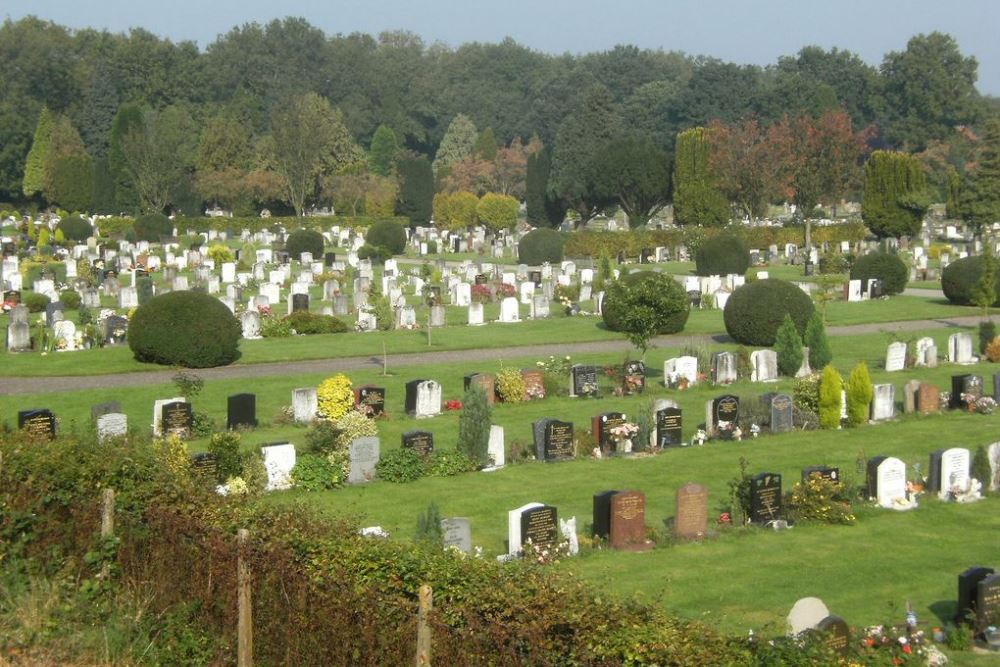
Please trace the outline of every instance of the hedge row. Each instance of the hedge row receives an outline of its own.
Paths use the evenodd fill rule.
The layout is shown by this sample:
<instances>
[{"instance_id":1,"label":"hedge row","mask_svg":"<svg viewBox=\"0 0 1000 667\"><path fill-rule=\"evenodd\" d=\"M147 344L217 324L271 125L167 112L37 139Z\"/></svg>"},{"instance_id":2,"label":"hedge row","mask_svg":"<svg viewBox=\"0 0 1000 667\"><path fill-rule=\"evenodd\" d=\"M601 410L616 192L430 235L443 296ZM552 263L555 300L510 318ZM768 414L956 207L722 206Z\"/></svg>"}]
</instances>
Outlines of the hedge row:
<instances>
[{"instance_id":1,"label":"hedge row","mask_svg":"<svg viewBox=\"0 0 1000 667\"><path fill-rule=\"evenodd\" d=\"M182 235L186 230L197 233L211 231L239 231L246 229L254 233L279 225L289 231L301 229L327 230L333 226L348 227L368 227L381 220L393 220L405 226L409 224L408 218L399 216L388 218L377 218L365 216L333 216L311 217L280 216L267 218L251 217L186 217L176 218L173 223ZM105 237L122 236L134 228L136 218L126 217L112 217L96 221L101 235Z\"/></svg>"}]
</instances>

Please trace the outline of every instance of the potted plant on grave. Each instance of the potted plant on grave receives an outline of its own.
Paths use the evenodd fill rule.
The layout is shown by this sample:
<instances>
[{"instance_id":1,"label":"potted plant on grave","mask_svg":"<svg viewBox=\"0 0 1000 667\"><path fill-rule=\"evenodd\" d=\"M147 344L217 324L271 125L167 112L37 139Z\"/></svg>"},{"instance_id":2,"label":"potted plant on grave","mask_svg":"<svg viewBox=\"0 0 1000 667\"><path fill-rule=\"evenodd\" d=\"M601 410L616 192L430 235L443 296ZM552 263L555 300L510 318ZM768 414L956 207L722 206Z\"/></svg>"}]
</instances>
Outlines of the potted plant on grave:
<instances>
[{"instance_id":1,"label":"potted plant on grave","mask_svg":"<svg viewBox=\"0 0 1000 667\"><path fill-rule=\"evenodd\" d=\"M631 453L633 445L632 438L638 434L639 430L638 425L629 422L625 422L610 429L610 433L614 446L615 453Z\"/></svg>"}]
</instances>

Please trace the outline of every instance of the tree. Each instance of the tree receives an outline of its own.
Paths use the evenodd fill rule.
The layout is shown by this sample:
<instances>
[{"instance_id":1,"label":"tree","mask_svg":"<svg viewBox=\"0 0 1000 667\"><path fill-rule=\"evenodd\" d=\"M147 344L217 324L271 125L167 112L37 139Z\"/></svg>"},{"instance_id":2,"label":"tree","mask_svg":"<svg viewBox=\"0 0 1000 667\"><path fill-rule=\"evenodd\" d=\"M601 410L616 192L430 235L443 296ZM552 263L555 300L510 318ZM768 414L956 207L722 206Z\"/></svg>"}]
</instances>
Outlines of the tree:
<instances>
[{"instance_id":1,"label":"tree","mask_svg":"<svg viewBox=\"0 0 1000 667\"><path fill-rule=\"evenodd\" d=\"M627 215L630 227L635 228L644 224L669 201L670 189L670 177L668 156L647 137L630 136L613 140L601 153L599 165L595 165L596 182L595 187L600 196L617 199L618 203Z\"/></svg>"},{"instance_id":2,"label":"tree","mask_svg":"<svg viewBox=\"0 0 1000 667\"><path fill-rule=\"evenodd\" d=\"M819 420L821 428L839 428L841 421L842 399L843 379L833 366L828 365L823 369L819 389Z\"/></svg>"},{"instance_id":3,"label":"tree","mask_svg":"<svg viewBox=\"0 0 1000 667\"><path fill-rule=\"evenodd\" d=\"M85 103L77 117L81 135L89 155L96 160L106 157L109 147L109 136L112 124L120 103L117 81L107 65L101 64L93 74Z\"/></svg>"},{"instance_id":4,"label":"tree","mask_svg":"<svg viewBox=\"0 0 1000 667\"><path fill-rule=\"evenodd\" d=\"M94 166L90 156L85 153L78 153L55 158L49 169L49 184L46 191L46 198L51 202L69 211L87 211L92 209L94 195Z\"/></svg>"},{"instance_id":5,"label":"tree","mask_svg":"<svg viewBox=\"0 0 1000 667\"><path fill-rule=\"evenodd\" d=\"M479 134L473 147L473 154L479 158L488 162L492 162L496 159L499 148L492 127L488 127Z\"/></svg>"},{"instance_id":6,"label":"tree","mask_svg":"<svg viewBox=\"0 0 1000 667\"><path fill-rule=\"evenodd\" d=\"M396 214L408 217L412 226L426 226L431 219L434 190L434 177L430 162L424 156L403 158L397 161L397 170L400 180L396 206Z\"/></svg>"},{"instance_id":7,"label":"tree","mask_svg":"<svg viewBox=\"0 0 1000 667\"><path fill-rule=\"evenodd\" d=\"M434 198L434 220L437 228L452 231L463 230L477 223L477 210L479 198L470 192L460 191L453 193L437 193Z\"/></svg>"},{"instance_id":8,"label":"tree","mask_svg":"<svg viewBox=\"0 0 1000 667\"><path fill-rule=\"evenodd\" d=\"M660 334L673 334L683 330L690 312L690 304L682 286L671 278L664 275L651 272L638 272L607 283L604 309L602 313L606 326L615 331L622 331L630 343L644 356L653 337ZM605 265L602 259L602 267L610 270L610 261Z\"/></svg>"},{"instance_id":9,"label":"tree","mask_svg":"<svg viewBox=\"0 0 1000 667\"><path fill-rule=\"evenodd\" d=\"M811 368L818 369L827 366L832 359L832 353L826 333L822 315L818 312L814 311L807 324L803 338L803 344L809 349L809 363Z\"/></svg>"},{"instance_id":10,"label":"tree","mask_svg":"<svg viewBox=\"0 0 1000 667\"><path fill-rule=\"evenodd\" d=\"M975 170L970 173L960 195L962 217L978 231L1000 220L1000 119L992 118L984 124L980 154Z\"/></svg>"},{"instance_id":11,"label":"tree","mask_svg":"<svg viewBox=\"0 0 1000 667\"><path fill-rule=\"evenodd\" d=\"M479 222L488 229L494 232L504 229L513 230L517 223L517 218L519 207L517 200L512 197L495 193L486 193L478 202L476 212Z\"/></svg>"},{"instance_id":12,"label":"tree","mask_svg":"<svg viewBox=\"0 0 1000 667\"><path fill-rule=\"evenodd\" d=\"M387 176L391 174L395 158L400 148L398 138L392 129L383 124L377 128L372 138L369 150L369 165L372 173L382 176Z\"/></svg>"},{"instance_id":13,"label":"tree","mask_svg":"<svg viewBox=\"0 0 1000 667\"><path fill-rule=\"evenodd\" d=\"M996 287L998 275L1000 271L997 258L993 254L991 248L987 244L982 255L980 276L970 291L971 302L982 309L982 316L984 320L989 320L989 309L997 300L997 291Z\"/></svg>"},{"instance_id":14,"label":"tree","mask_svg":"<svg viewBox=\"0 0 1000 667\"><path fill-rule=\"evenodd\" d=\"M132 212L136 211L140 205L140 199L130 173L125 151L125 137L133 132L138 132L143 126L143 112L138 105L127 104L120 107L112 123L107 160L107 165L110 179L114 185L114 207L117 212L127 211Z\"/></svg>"},{"instance_id":15,"label":"tree","mask_svg":"<svg viewBox=\"0 0 1000 667\"><path fill-rule=\"evenodd\" d=\"M835 205L859 180L859 160L865 145L864 136L853 131L850 116L843 110L825 111L817 120L807 115L801 115L791 120L785 118L777 125L777 133L788 133L793 157L791 186L794 191L793 199L799 211L806 217L820 202Z\"/></svg>"},{"instance_id":16,"label":"tree","mask_svg":"<svg viewBox=\"0 0 1000 667\"><path fill-rule=\"evenodd\" d=\"M492 411L483 387L473 382L466 391L462 401L462 410L459 417L457 450L465 455L479 467L489 465L488 447L492 420Z\"/></svg>"},{"instance_id":17,"label":"tree","mask_svg":"<svg viewBox=\"0 0 1000 667\"><path fill-rule=\"evenodd\" d=\"M495 164L481 159L474 155L469 155L453 163L439 173L442 190L447 192L470 191L480 195L485 194L489 189L495 170Z\"/></svg>"},{"instance_id":18,"label":"tree","mask_svg":"<svg viewBox=\"0 0 1000 667\"><path fill-rule=\"evenodd\" d=\"M124 136L121 146L126 162L126 172L144 210L152 212L161 212L170 204L174 194L185 179L189 178L194 159L196 135L191 117L183 108L169 107L160 112L147 112L140 124L132 125Z\"/></svg>"},{"instance_id":19,"label":"tree","mask_svg":"<svg viewBox=\"0 0 1000 667\"><path fill-rule=\"evenodd\" d=\"M395 178L391 177L376 177L365 194L364 205L365 215L373 217L388 217L393 216L397 192L397 183Z\"/></svg>"},{"instance_id":20,"label":"tree","mask_svg":"<svg viewBox=\"0 0 1000 667\"><path fill-rule=\"evenodd\" d=\"M803 343L793 320L790 315L786 312L783 322L777 330L773 347L777 357L777 364L780 372L789 377L794 377L803 364Z\"/></svg>"},{"instance_id":21,"label":"tree","mask_svg":"<svg viewBox=\"0 0 1000 667\"><path fill-rule=\"evenodd\" d=\"M322 193L324 198L331 200L336 211L341 214L348 212L352 216L358 216L363 209L366 195L374 185L378 177L359 168L355 168L343 173L331 175L324 178L322 182Z\"/></svg>"},{"instance_id":22,"label":"tree","mask_svg":"<svg viewBox=\"0 0 1000 667\"><path fill-rule=\"evenodd\" d=\"M527 164L529 157L541 150L541 144L537 139L527 145L523 144L519 138L515 138L510 145L499 149L493 161L494 167L490 174L489 186L492 191L522 199L525 197Z\"/></svg>"},{"instance_id":23,"label":"tree","mask_svg":"<svg viewBox=\"0 0 1000 667\"><path fill-rule=\"evenodd\" d=\"M45 184L45 167L50 139L54 124L54 119L47 107L43 106L39 115L32 143L25 162L22 190L26 196L32 196L43 191Z\"/></svg>"},{"instance_id":24,"label":"tree","mask_svg":"<svg viewBox=\"0 0 1000 667\"><path fill-rule=\"evenodd\" d=\"M847 400L847 407L848 423L853 426L861 425L867 422L869 415L869 407L873 397L873 388L869 372L865 363L860 361L852 370L845 385L845 389Z\"/></svg>"},{"instance_id":25,"label":"tree","mask_svg":"<svg viewBox=\"0 0 1000 667\"><path fill-rule=\"evenodd\" d=\"M923 216L930 204L926 184L926 177L919 161L910 154L887 151L874 151L865 166L865 183L862 216L866 225L878 238L912 236L919 232Z\"/></svg>"},{"instance_id":26,"label":"tree","mask_svg":"<svg viewBox=\"0 0 1000 667\"><path fill-rule=\"evenodd\" d=\"M548 184L551 162L549 152L543 148L537 152L530 155L527 160L526 171L525 198L528 222L536 227L547 226L557 226L562 222L565 212L565 205L561 205L561 200L551 198L548 191Z\"/></svg>"},{"instance_id":27,"label":"tree","mask_svg":"<svg viewBox=\"0 0 1000 667\"><path fill-rule=\"evenodd\" d=\"M675 162L673 174L674 220L678 225L696 224L710 226L723 226L729 221L729 211L728 204L717 184L717 179L709 162L709 145L705 136L706 128L698 127L684 131L677 136Z\"/></svg>"},{"instance_id":28,"label":"tree","mask_svg":"<svg viewBox=\"0 0 1000 667\"><path fill-rule=\"evenodd\" d=\"M439 178L443 177L448 168L453 164L473 154L477 136L477 131L474 123L465 114L458 114L452 120L437 150L433 164L433 171Z\"/></svg>"}]
</instances>

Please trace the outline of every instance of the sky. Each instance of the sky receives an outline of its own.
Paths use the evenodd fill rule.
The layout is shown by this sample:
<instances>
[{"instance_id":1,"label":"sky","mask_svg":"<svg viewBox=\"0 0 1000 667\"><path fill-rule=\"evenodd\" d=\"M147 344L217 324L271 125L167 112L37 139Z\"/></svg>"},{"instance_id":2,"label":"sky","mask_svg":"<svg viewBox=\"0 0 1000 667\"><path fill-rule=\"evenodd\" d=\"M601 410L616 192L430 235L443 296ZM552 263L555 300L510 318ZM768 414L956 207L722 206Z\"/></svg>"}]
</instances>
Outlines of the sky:
<instances>
[{"instance_id":1,"label":"sky","mask_svg":"<svg viewBox=\"0 0 1000 667\"><path fill-rule=\"evenodd\" d=\"M715 0L461 0L223 0L3 0L0 15L14 20L30 14L73 28L89 27L121 32L137 26L173 40L192 40L203 48L235 26L290 16L301 16L330 35L404 29L421 36L427 43L440 42L453 46L469 41L496 42L508 36L533 49L550 53L602 51L621 43L709 56L736 63L767 65L808 45L850 50L877 66L886 52L903 50L909 38L918 33L945 32L955 37L963 54L975 56L979 63L979 91L1000 96L1000 42L995 34L1000 21L999 0Z\"/></svg>"}]
</instances>

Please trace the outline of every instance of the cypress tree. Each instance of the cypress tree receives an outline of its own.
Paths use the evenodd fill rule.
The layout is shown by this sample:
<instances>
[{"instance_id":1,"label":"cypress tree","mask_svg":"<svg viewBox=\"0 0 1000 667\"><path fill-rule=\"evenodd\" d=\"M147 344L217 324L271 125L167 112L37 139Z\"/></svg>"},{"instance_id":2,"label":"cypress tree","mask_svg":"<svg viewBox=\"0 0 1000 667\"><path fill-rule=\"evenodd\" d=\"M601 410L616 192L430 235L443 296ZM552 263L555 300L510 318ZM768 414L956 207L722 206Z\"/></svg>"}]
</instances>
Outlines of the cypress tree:
<instances>
[{"instance_id":1,"label":"cypress tree","mask_svg":"<svg viewBox=\"0 0 1000 667\"><path fill-rule=\"evenodd\" d=\"M120 107L112 123L107 162L109 174L114 185L114 207L117 212L132 212L138 210L140 203L139 196L128 170L128 164L123 147L124 137L134 128L140 128L143 122L143 115L141 110L138 106L126 104Z\"/></svg>"},{"instance_id":2,"label":"cypress tree","mask_svg":"<svg viewBox=\"0 0 1000 667\"><path fill-rule=\"evenodd\" d=\"M821 428L839 428L841 419L841 406L843 381L840 375L833 366L828 365L824 368L821 378L819 390L819 420Z\"/></svg>"},{"instance_id":3,"label":"cypress tree","mask_svg":"<svg viewBox=\"0 0 1000 667\"><path fill-rule=\"evenodd\" d=\"M854 367L849 376L845 387L847 400L847 407L848 423L853 426L864 424L868 420L869 412L869 406L873 397L873 388L869 372L865 363L861 362Z\"/></svg>"},{"instance_id":4,"label":"cypress tree","mask_svg":"<svg viewBox=\"0 0 1000 667\"><path fill-rule=\"evenodd\" d=\"M533 226L544 226L548 224L549 220L546 208L547 186L550 167L550 159L547 151L544 148L528 156L527 163L525 197L527 220Z\"/></svg>"},{"instance_id":5,"label":"cypress tree","mask_svg":"<svg viewBox=\"0 0 1000 667\"><path fill-rule=\"evenodd\" d=\"M54 119L47 107L43 106L39 115L31 147L26 158L22 188L25 195L32 196L43 191L45 184L45 168L51 136L54 125Z\"/></svg>"},{"instance_id":6,"label":"cypress tree","mask_svg":"<svg viewBox=\"0 0 1000 667\"><path fill-rule=\"evenodd\" d=\"M478 133L473 121L463 114L458 114L450 123L438 148L433 164L433 170L436 174L448 168L454 163L465 158L473 153Z\"/></svg>"},{"instance_id":7,"label":"cypress tree","mask_svg":"<svg viewBox=\"0 0 1000 667\"><path fill-rule=\"evenodd\" d=\"M489 464L488 449L489 438L492 421L492 411L489 405L484 389L479 385L471 384L463 397L463 407L459 418L457 450L481 467Z\"/></svg>"},{"instance_id":8,"label":"cypress tree","mask_svg":"<svg viewBox=\"0 0 1000 667\"><path fill-rule=\"evenodd\" d=\"M779 371L786 376L794 377L802 365L803 357L803 347L802 340L790 315L786 313L783 322L777 330L773 347L777 357L777 363Z\"/></svg>"},{"instance_id":9,"label":"cypress tree","mask_svg":"<svg viewBox=\"0 0 1000 667\"><path fill-rule=\"evenodd\" d=\"M810 367L814 369L822 368L828 365L832 359L832 353L821 315L818 311L814 311L807 324L804 334L804 345L809 348L809 359Z\"/></svg>"},{"instance_id":10,"label":"cypress tree","mask_svg":"<svg viewBox=\"0 0 1000 667\"><path fill-rule=\"evenodd\" d=\"M387 176L391 173L396 154L399 149L399 143L394 131L385 125L380 125L376 130L371 141L369 155L370 171L381 176Z\"/></svg>"},{"instance_id":11,"label":"cypress tree","mask_svg":"<svg viewBox=\"0 0 1000 667\"><path fill-rule=\"evenodd\" d=\"M491 162L496 158L499 149L492 127L488 127L479 134L473 149L473 154L480 159Z\"/></svg>"},{"instance_id":12,"label":"cypress tree","mask_svg":"<svg viewBox=\"0 0 1000 667\"><path fill-rule=\"evenodd\" d=\"M674 221L678 224L699 224L709 226L722 226L728 223L730 215L729 205L718 186L709 166L709 146L705 136L706 128L696 127L677 134L676 152L673 176Z\"/></svg>"},{"instance_id":13,"label":"cypress tree","mask_svg":"<svg viewBox=\"0 0 1000 667\"><path fill-rule=\"evenodd\" d=\"M865 166L865 180L862 216L866 225L878 238L912 236L919 232L923 217L930 203L925 174L919 159L910 154L891 151L875 151Z\"/></svg>"},{"instance_id":14,"label":"cypress tree","mask_svg":"<svg viewBox=\"0 0 1000 667\"><path fill-rule=\"evenodd\" d=\"M427 226L431 218L434 192L434 176L429 162L424 156L400 160L397 165L400 182L399 192L396 210L397 214L409 218L410 226Z\"/></svg>"},{"instance_id":15,"label":"cypress tree","mask_svg":"<svg viewBox=\"0 0 1000 667\"><path fill-rule=\"evenodd\" d=\"M961 209L962 217L978 230L1000 219L1000 119L993 118L985 123L980 154L977 167L970 175L965 188L961 192Z\"/></svg>"}]
</instances>

